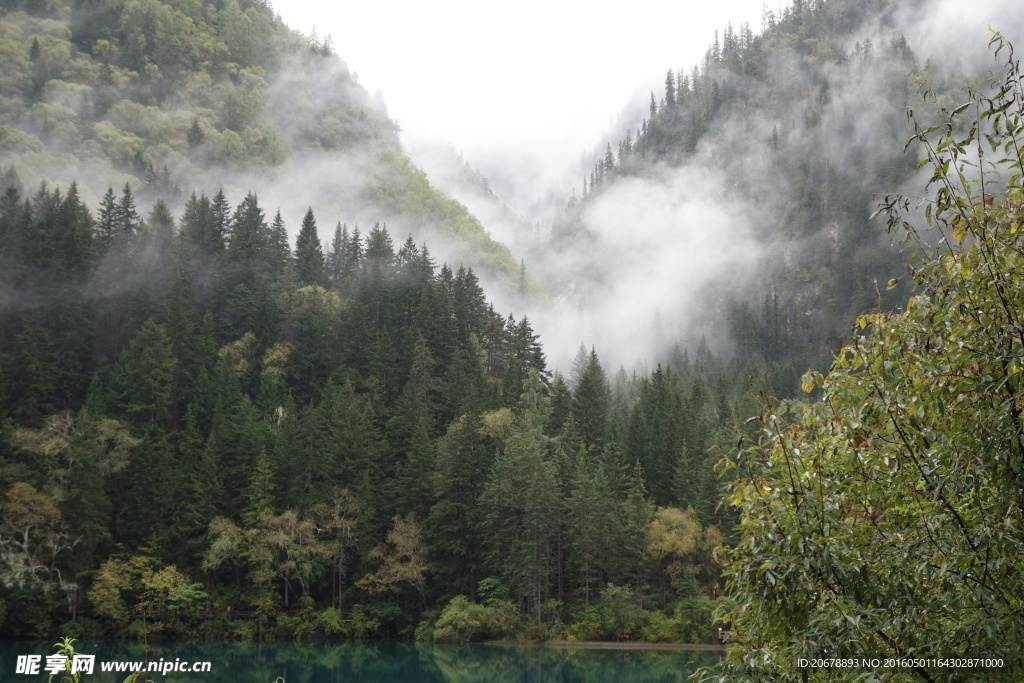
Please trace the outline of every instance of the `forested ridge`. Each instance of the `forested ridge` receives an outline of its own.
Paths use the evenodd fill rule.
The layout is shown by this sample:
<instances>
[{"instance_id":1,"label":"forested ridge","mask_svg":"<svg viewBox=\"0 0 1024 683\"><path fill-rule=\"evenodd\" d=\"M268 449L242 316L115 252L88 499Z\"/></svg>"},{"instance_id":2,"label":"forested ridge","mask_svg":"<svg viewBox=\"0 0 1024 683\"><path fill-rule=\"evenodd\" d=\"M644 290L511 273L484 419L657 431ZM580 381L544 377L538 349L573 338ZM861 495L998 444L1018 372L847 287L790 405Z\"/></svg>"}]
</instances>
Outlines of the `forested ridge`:
<instances>
[{"instance_id":1,"label":"forested ridge","mask_svg":"<svg viewBox=\"0 0 1024 683\"><path fill-rule=\"evenodd\" d=\"M177 212L191 193L219 187L236 203L252 189L288 214L300 215L309 204L354 222L386 221L442 249L454 260L471 264L495 290L513 292L518 286L519 264L506 247L494 241L466 208L436 190L400 147L397 124L389 118L381 95L370 96L335 52L330 36L305 36L286 27L268 3L257 0L210 2L187 0L48 0L5 3L0 13L0 56L6 67L0 78L0 146L5 168L14 168L29 189L44 181L66 187L77 181L83 200L94 208L109 186L119 190L128 182L147 208L161 197ZM531 297L540 295L531 281Z\"/></svg>"},{"instance_id":2,"label":"forested ridge","mask_svg":"<svg viewBox=\"0 0 1024 683\"><path fill-rule=\"evenodd\" d=\"M709 232L733 231L732 241L759 253L755 261L733 263L685 285L694 289L678 296L690 309L666 301L648 321L662 336L656 357L667 357L676 343L693 349L703 337L717 340L725 355L768 371L775 391L786 396L797 390L799 376L806 368L827 369L856 314L901 305L911 289L878 287L900 272L911 251L895 246L871 217L881 196L910 182L919 158L903 148L909 133L903 106L919 100L922 82L950 109L973 74L963 74L918 55L902 34L898 17L928 12L928 2L882 0L799 1L779 10L765 7L762 30L729 24L717 32L703 59L693 66L668 69L661 90L651 92L646 113L595 152L590 166L554 222L550 237L527 261L569 265L551 269L539 266L554 297L564 294L588 308L615 289L607 272L578 254L596 253L603 259L632 245L620 246L608 231L635 231L634 224L659 220L665 232L678 232L677 249L700 249ZM709 220L708 211L686 209L705 200L722 207L745 207L724 217L722 226ZM658 249L668 236L639 252L638 264L659 263ZM645 211L648 193L680 207ZM608 219L624 201L636 204L624 219ZM717 251L723 251L730 241L722 239Z\"/></svg>"},{"instance_id":3,"label":"forested ridge","mask_svg":"<svg viewBox=\"0 0 1024 683\"><path fill-rule=\"evenodd\" d=\"M111 192L93 217L72 186L65 192L41 188L25 199L11 176L0 210L5 292L33 292L32 299L9 297L3 313L3 541L4 632L42 635L61 625L78 633L117 632L127 626L194 635L332 635L409 635L422 619L427 636L440 608L456 595L480 600L503 618L482 617L472 636L575 633L579 637L610 637L647 626L646 637L710 639L710 598L720 593L720 567L711 553L732 521L717 503L717 482L711 470L716 444L733 421L729 399L709 386L698 359L683 376L670 369L609 383L595 351L581 352L569 378L550 372L531 324L495 312L470 269L437 268L427 248L407 240L397 247L383 224L366 231L338 225L326 254L318 240L315 213L307 211L293 250L279 214L269 221L252 193L232 211L221 194L191 196L177 221L161 201L142 219L127 186L119 196ZM253 613L253 620L232 621L231 610ZM450 638L470 638L461 623Z\"/></svg>"}]
</instances>

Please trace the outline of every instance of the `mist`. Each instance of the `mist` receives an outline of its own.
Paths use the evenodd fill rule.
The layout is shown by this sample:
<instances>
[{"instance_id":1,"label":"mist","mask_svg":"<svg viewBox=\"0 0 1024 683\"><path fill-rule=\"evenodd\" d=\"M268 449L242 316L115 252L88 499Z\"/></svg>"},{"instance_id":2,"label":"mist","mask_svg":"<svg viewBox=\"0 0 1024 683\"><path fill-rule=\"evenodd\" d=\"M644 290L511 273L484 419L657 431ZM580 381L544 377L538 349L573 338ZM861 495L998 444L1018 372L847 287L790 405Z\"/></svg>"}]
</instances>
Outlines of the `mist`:
<instances>
[{"instance_id":1,"label":"mist","mask_svg":"<svg viewBox=\"0 0 1024 683\"><path fill-rule=\"evenodd\" d=\"M516 176L514 160L466 155L466 163L486 176L487 169L502 168L502 181L490 183L498 198L483 197L449 173L439 184L486 219L483 223L521 258L555 301L555 311L519 306L538 325L551 363L564 370L580 344L593 345L609 367L644 367L663 360L673 343L693 348L702 342L727 358L734 350L723 303L730 296L758 308L766 294L766 276L795 282L793 299L786 303L788 326L813 326L812 306L847 309L849 318L868 308L898 302L873 280L858 284L854 302L830 300L828 281L802 268L809 254L827 252L838 267L852 267L875 254L895 278L906 255L884 230L883 221L867 222L885 193L920 190L924 180L897 181L894 169L917 163L917 150L901 151L913 132L905 120L904 103L920 106L919 84L908 76L910 69L931 63L933 77L963 82L998 66L987 46L990 24L1011 37L1020 33L1023 18L1003 0L991 0L968 9L953 1L920 2L906 3L851 30L844 40L846 58L829 60L823 70L815 73L795 53L773 52L770 83L713 70L708 76L742 92L749 106L714 119L689 156L670 164L659 163L617 176L580 204L582 185L610 142L613 151L628 130L635 135L647 114L651 89L663 106L664 76L641 85L607 131L578 164L569 162L558 186L539 189L529 172ZM794 169L801 167L824 198L813 218L793 213L804 188L794 186ZM826 359L845 330L821 330L817 354ZM431 153L412 146L414 159L431 169ZM502 200L511 195L520 214L501 213ZM559 224L574 223L571 234L559 236ZM539 150L558 145L554 139L537 141ZM913 54L898 51L902 36Z\"/></svg>"},{"instance_id":2,"label":"mist","mask_svg":"<svg viewBox=\"0 0 1024 683\"><path fill-rule=\"evenodd\" d=\"M663 99L665 69L685 71L702 56L694 47L681 47L678 59L636 74L636 86L609 94L605 85L597 102L627 101L617 115L610 111L590 147L579 149L580 128L595 136L593 123L550 116L549 126L522 131L507 123L478 126L462 148L444 141L404 110L398 130L380 94L370 95L342 60L290 53L272 75L243 68L234 77L243 92L260 94L233 141L225 129L219 91L194 83L158 106L117 104L84 126L77 120L90 101L87 89L55 78L45 83L39 102L3 140L5 164L17 169L29 193L43 179L65 186L77 179L84 201L94 209L106 188L138 183L141 172L126 165L143 138L164 141L146 149L157 169L165 168L178 192L137 191L142 214L162 195L178 217L188 193L224 190L233 206L255 191L268 220L280 209L293 243L305 209L312 206L325 246L339 222L366 232L375 223L385 223L397 244L410 235L442 262L473 267L498 308L529 317L539 331L552 365L564 368L580 344L593 345L610 366L657 363L671 344L706 344L726 355L733 351L722 303L727 296L759 305L768 273L802 280L801 254L832 250L838 262L890 246L880 224L860 232L857 244L835 240L844 220L831 202L856 200L864 222L878 201L864 197L907 188L891 184L875 161L880 149L900 149L910 134L903 117L903 104L917 89L901 81L905 67L887 53L891 41L905 35L919 66L931 59L942 77L982 73L996 65L986 47L989 23L1013 38L1024 25L1011 0L991 0L969 9L952 0L905 4L850 31L843 44L848 55L870 42L876 51L873 63L831 60L823 73L812 73L795 53L771 56L771 83L711 70L706 75L742 92L748 107L715 117L687 157L623 172L584 199L582 185L605 150L642 126L651 92ZM493 245L507 263L489 270L442 214L429 215L415 197L432 184L466 206L479 224L478 244ZM817 218L794 217L792 169L804 163L826 196ZM787 318L794 325L814 297L827 298L827 287L813 275L788 305ZM547 295L524 301L516 295L513 269L521 260ZM207 137L198 149L182 153L193 112ZM22 22L25 32L61 39L59 28L42 22ZM56 49L46 57L58 68L72 58ZM255 159L231 156L231 145L242 145ZM863 298L848 305L854 312L874 295L868 286ZM829 331L820 338L824 349L838 332ZM403 148L426 175L404 161ZM714 39L710 28L701 46ZM837 193L835 183L853 190Z\"/></svg>"}]
</instances>

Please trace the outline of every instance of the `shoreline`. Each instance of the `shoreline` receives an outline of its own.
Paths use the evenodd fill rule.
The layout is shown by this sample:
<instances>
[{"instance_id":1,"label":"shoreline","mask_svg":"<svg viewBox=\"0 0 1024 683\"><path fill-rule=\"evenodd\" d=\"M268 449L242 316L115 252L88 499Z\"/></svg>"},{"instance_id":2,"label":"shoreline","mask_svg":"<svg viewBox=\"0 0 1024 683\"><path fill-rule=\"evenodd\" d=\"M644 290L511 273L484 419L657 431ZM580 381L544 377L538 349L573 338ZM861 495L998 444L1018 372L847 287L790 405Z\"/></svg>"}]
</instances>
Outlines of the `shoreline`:
<instances>
[{"instance_id":1,"label":"shoreline","mask_svg":"<svg viewBox=\"0 0 1024 683\"><path fill-rule=\"evenodd\" d=\"M725 646L714 644L694 644L672 643L597 641L568 641L562 640L540 641L487 641L481 644L511 647L542 647L552 649L622 650L703 651L725 651Z\"/></svg>"}]
</instances>

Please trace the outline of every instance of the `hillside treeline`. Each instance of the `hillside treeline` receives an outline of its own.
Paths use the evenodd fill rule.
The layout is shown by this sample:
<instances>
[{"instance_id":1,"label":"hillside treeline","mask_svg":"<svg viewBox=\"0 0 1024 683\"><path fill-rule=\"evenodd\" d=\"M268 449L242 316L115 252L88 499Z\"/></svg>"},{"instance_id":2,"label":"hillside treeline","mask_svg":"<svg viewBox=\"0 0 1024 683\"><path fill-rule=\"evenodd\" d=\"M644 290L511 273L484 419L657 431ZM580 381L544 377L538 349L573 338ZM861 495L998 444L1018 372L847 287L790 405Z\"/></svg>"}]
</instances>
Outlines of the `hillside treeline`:
<instances>
[{"instance_id":1,"label":"hillside treeline","mask_svg":"<svg viewBox=\"0 0 1024 683\"><path fill-rule=\"evenodd\" d=\"M711 608L722 587L716 551L735 519L718 502L719 483L712 469L734 423L734 403L716 374L722 364L706 350L675 365L609 380L595 350L581 349L568 377L551 373L531 323L495 312L470 269L437 266L426 245L395 241L385 226L336 225L330 245L322 246L313 209L306 212L293 247L280 212L270 219L253 193L232 208L222 192L191 196L177 219L159 199L143 217L128 186L108 193L93 214L75 189L38 188L28 197L10 172L0 206L2 321L0 325L0 503L4 511L0 525L0 630L7 635L166 633L196 636L412 636L460 640L505 635L709 640Z\"/></svg>"}]
</instances>

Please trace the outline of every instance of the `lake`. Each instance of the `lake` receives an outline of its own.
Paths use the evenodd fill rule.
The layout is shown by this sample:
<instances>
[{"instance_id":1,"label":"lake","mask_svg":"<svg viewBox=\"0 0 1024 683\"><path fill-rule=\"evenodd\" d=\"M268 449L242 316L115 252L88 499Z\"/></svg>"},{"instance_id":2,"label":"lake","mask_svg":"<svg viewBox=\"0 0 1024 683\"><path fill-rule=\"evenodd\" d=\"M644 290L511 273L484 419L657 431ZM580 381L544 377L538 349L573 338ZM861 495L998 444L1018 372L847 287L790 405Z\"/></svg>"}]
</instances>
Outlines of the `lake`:
<instances>
[{"instance_id":1,"label":"lake","mask_svg":"<svg viewBox=\"0 0 1024 683\"><path fill-rule=\"evenodd\" d=\"M683 682L700 666L712 666L721 659L721 651L584 649L494 645L436 645L389 642L349 643L312 642L262 643L207 642L197 643L164 641L151 644L148 657L169 672L164 675L151 674L149 678L158 683L273 683L277 677L283 677L286 683L367 681L373 683L414 681L474 683L505 682ZM0 681L47 681L46 656L53 653L52 644L25 641L0 641ZM145 659L143 648L132 643L88 642L75 643L77 653L95 656L92 673L81 676L82 683L121 683L128 674L101 670ZM182 669L196 665L209 671L185 673ZM19 662L24 670L37 666L37 674L18 673ZM33 661L25 656L40 656Z\"/></svg>"}]
</instances>

